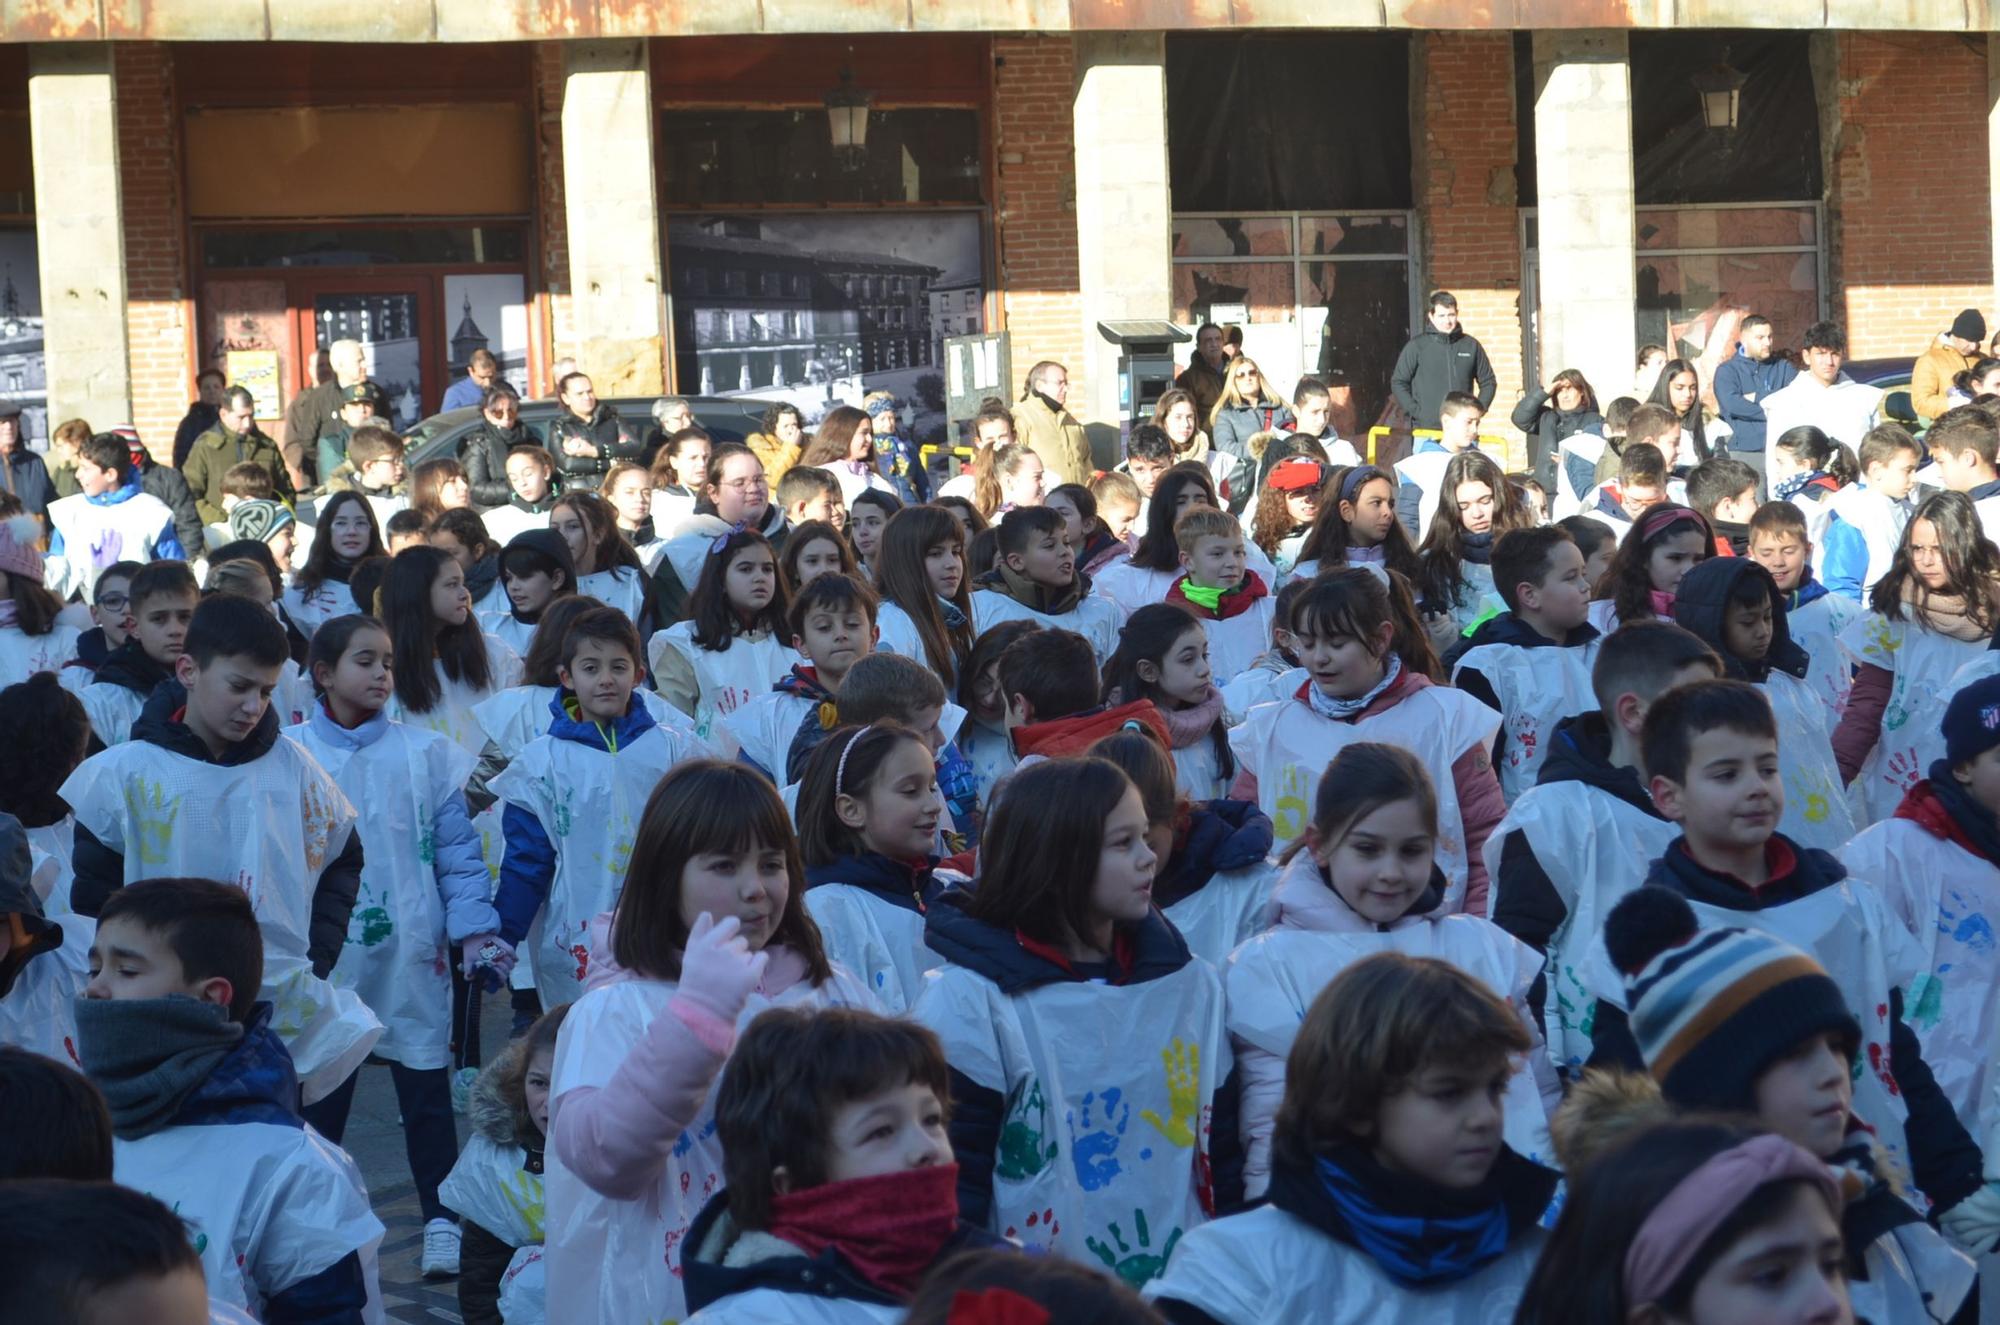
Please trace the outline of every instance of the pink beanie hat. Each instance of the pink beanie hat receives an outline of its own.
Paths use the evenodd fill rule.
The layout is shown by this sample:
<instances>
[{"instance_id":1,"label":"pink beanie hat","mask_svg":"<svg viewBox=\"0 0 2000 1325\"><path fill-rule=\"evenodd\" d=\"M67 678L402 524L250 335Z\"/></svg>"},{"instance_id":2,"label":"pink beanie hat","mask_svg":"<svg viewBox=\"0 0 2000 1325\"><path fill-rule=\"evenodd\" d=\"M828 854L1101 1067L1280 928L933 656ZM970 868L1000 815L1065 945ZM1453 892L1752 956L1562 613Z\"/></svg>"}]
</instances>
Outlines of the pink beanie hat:
<instances>
[{"instance_id":1,"label":"pink beanie hat","mask_svg":"<svg viewBox=\"0 0 2000 1325\"><path fill-rule=\"evenodd\" d=\"M12 575L20 575L40 583L44 573L44 557L37 545L42 535L40 523L32 516L23 514L0 522L0 571Z\"/></svg>"}]
</instances>

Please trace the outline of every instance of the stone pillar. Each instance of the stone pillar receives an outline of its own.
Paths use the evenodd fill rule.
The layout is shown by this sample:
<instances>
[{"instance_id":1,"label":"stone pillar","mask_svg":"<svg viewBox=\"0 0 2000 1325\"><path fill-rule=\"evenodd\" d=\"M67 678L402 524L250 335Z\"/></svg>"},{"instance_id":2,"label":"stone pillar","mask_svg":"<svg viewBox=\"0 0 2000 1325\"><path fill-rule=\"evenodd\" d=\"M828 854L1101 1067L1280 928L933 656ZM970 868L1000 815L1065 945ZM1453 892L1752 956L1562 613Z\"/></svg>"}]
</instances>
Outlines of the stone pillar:
<instances>
[{"instance_id":1,"label":"stone pillar","mask_svg":"<svg viewBox=\"0 0 2000 1325\"><path fill-rule=\"evenodd\" d=\"M1168 175L1163 33L1156 32L1092 32L1075 36L1076 88L1074 102L1077 243L1083 346L1089 363L1070 367L1085 380L1087 398L1071 391L1070 411L1088 424L1108 425L1091 430L1096 465L1106 467L1118 460L1118 348L1099 335L1097 324L1102 321L1169 318L1171 311L1171 202ZM1029 364L1016 363L1016 377L1024 377Z\"/></svg>"},{"instance_id":2,"label":"stone pillar","mask_svg":"<svg viewBox=\"0 0 2000 1325\"><path fill-rule=\"evenodd\" d=\"M1632 378L1636 344L1635 212L1631 114L1631 85L1626 33L1606 31L1536 31L1533 38L1539 238L1539 353L1542 382L1566 367L1581 369L1603 402L1625 392Z\"/></svg>"},{"instance_id":3,"label":"stone pillar","mask_svg":"<svg viewBox=\"0 0 2000 1325\"><path fill-rule=\"evenodd\" d=\"M664 391L661 241L656 208L653 115L647 47L644 41L590 40L563 44L565 86L561 110L562 161L575 341L556 344L552 357L572 356L591 378L599 396L656 395Z\"/></svg>"},{"instance_id":4,"label":"stone pillar","mask_svg":"<svg viewBox=\"0 0 2000 1325\"><path fill-rule=\"evenodd\" d=\"M29 49L29 97L39 272L43 306L50 430L60 420L79 416L104 429L132 418L126 315L127 294L120 181L116 83L111 45L34 44Z\"/></svg>"}]
</instances>

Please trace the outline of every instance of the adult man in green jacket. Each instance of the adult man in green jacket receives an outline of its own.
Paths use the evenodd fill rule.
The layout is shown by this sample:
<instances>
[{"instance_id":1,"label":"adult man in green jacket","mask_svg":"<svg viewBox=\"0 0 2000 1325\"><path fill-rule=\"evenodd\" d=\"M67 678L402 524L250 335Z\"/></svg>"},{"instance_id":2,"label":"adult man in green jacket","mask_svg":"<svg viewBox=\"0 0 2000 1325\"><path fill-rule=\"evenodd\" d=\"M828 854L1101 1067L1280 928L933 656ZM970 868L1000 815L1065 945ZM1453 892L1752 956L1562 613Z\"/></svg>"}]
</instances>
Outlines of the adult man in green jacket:
<instances>
[{"instance_id":1,"label":"adult man in green jacket","mask_svg":"<svg viewBox=\"0 0 2000 1325\"><path fill-rule=\"evenodd\" d=\"M277 498L289 505L295 501L295 490L280 448L255 425L255 400L247 389L236 385L225 390L217 426L200 436L192 446L182 472L204 524L221 524L226 518L222 505L224 476L233 465L245 462L259 463L269 471Z\"/></svg>"}]
</instances>

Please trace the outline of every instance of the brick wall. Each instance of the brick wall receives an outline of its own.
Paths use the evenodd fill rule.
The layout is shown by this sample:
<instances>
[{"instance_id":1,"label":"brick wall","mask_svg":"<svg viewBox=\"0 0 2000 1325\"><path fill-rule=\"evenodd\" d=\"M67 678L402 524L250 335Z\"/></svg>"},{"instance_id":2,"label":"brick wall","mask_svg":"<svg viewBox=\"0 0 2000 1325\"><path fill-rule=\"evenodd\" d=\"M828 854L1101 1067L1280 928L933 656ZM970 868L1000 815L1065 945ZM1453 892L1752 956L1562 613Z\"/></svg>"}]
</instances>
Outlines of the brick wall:
<instances>
[{"instance_id":1,"label":"brick wall","mask_svg":"<svg viewBox=\"0 0 2000 1325\"><path fill-rule=\"evenodd\" d=\"M127 319L133 423L156 458L170 459L174 432L193 394L194 367L189 360L186 227L182 206L171 48L163 43L121 43L116 47L117 117L127 288ZM91 419L92 426L103 430L126 420Z\"/></svg>"},{"instance_id":2,"label":"brick wall","mask_svg":"<svg viewBox=\"0 0 2000 1325\"><path fill-rule=\"evenodd\" d=\"M1831 310L1846 322L1853 357L1920 355L1962 307L1983 308L1991 329L1995 323L1988 165L1983 139L1987 97L1985 52L1975 39L1928 33L1842 33L1837 35L1839 124L1829 191Z\"/></svg>"},{"instance_id":3,"label":"brick wall","mask_svg":"<svg viewBox=\"0 0 2000 1325\"><path fill-rule=\"evenodd\" d=\"M998 194L995 211L999 256L998 282L1011 342L1013 377L1006 398L1017 397L1027 368L1041 359L1061 360L1070 369L1070 400L1079 403L1089 399L1082 329L1076 232L1073 106L1075 67L1072 43L1067 37L995 37L995 147L998 163Z\"/></svg>"},{"instance_id":4,"label":"brick wall","mask_svg":"<svg viewBox=\"0 0 2000 1325\"><path fill-rule=\"evenodd\" d=\"M542 42L536 49L533 66L535 127L537 138L539 272L544 308L543 333L547 341L542 365L531 365L531 381L546 371L546 363L575 352L575 333L571 301L561 121L565 82L562 46L556 42ZM539 389L553 392L552 381Z\"/></svg>"},{"instance_id":5,"label":"brick wall","mask_svg":"<svg viewBox=\"0 0 2000 1325\"><path fill-rule=\"evenodd\" d=\"M1413 81L1416 199L1422 233L1422 278L1428 289L1448 289L1457 296L1463 326L1480 340L1494 366L1498 389L1484 431L1518 437L1508 417L1524 391L1523 344L1520 299L1521 270L1515 185L1516 137L1512 35L1505 33L1433 33L1416 36L1416 65Z\"/></svg>"}]
</instances>

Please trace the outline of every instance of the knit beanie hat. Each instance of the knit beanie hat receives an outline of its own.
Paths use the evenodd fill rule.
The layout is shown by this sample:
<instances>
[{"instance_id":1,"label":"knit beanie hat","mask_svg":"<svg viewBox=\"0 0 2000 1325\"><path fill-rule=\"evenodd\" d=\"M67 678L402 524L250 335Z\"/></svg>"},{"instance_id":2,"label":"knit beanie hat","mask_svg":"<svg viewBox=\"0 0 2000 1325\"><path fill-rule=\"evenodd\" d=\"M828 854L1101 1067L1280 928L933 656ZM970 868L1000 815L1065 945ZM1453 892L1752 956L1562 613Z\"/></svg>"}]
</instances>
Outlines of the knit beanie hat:
<instances>
[{"instance_id":1,"label":"knit beanie hat","mask_svg":"<svg viewBox=\"0 0 2000 1325\"><path fill-rule=\"evenodd\" d=\"M1622 899L1607 918L1603 939L1612 962L1625 977L1629 1026L1650 1072L1669 1100L1684 1107L1741 1110L1754 1109L1756 1080L1764 1070L1814 1036L1836 1031L1845 1039L1850 1060L1860 1046L1860 1026L1835 982L1812 956L1766 933L1736 928L1702 930L1686 900L1667 888L1647 885Z\"/></svg>"},{"instance_id":2,"label":"knit beanie hat","mask_svg":"<svg viewBox=\"0 0 2000 1325\"><path fill-rule=\"evenodd\" d=\"M1975 342L1983 342L1986 338L1986 328L1982 314L1978 310L1969 308L1959 311L1950 329L1950 335L1958 338Z\"/></svg>"},{"instance_id":3,"label":"knit beanie hat","mask_svg":"<svg viewBox=\"0 0 2000 1325\"><path fill-rule=\"evenodd\" d=\"M1941 724L1947 762L1956 765L1969 762L2000 743L2000 675L1989 675L1962 688L1951 698Z\"/></svg>"},{"instance_id":4,"label":"knit beanie hat","mask_svg":"<svg viewBox=\"0 0 2000 1325\"><path fill-rule=\"evenodd\" d=\"M0 572L26 577L41 584L44 572L44 557L37 545L42 535L41 525L34 517L24 514L0 521Z\"/></svg>"},{"instance_id":5,"label":"knit beanie hat","mask_svg":"<svg viewBox=\"0 0 2000 1325\"><path fill-rule=\"evenodd\" d=\"M296 524L292 513L282 504L270 499L250 499L241 502L229 512L228 522L232 535L235 539L266 542L275 534Z\"/></svg>"}]
</instances>

